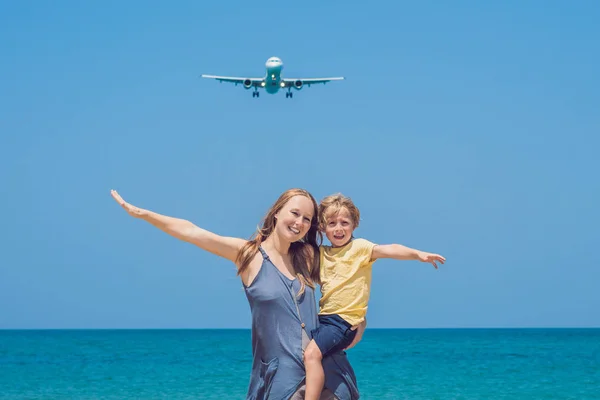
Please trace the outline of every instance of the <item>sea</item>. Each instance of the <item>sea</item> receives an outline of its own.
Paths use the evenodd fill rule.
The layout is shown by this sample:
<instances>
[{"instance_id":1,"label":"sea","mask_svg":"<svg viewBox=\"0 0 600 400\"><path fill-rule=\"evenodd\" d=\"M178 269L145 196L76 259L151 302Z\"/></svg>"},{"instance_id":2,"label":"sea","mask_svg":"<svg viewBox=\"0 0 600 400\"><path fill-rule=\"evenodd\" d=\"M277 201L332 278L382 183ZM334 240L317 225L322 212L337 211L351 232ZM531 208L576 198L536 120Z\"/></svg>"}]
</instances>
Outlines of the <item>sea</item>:
<instances>
[{"instance_id":1,"label":"sea","mask_svg":"<svg viewBox=\"0 0 600 400\"><path fill-rule=\"evenodd\" d=\"M0 399L245 399L251 363L251 343L250 330L0 330ZM347 353L356 373L362 399L600 399L600 329L367 329L361 342Z\"/></svg>"}]
</instances>

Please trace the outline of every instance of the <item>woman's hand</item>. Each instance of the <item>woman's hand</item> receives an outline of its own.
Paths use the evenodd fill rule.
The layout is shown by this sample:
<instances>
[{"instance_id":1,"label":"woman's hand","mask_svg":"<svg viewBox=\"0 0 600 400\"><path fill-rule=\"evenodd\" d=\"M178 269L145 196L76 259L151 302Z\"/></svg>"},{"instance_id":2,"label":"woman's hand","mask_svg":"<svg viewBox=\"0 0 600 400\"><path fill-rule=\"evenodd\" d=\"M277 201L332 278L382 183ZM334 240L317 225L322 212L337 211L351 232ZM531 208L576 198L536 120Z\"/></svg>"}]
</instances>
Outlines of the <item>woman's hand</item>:
<instances>
[{"instance_id":1,"label":"woman's hand","mask_svg":"<svg viewBox=\"0 0 600 400\"><path fill-rule=\"evenodd\" d=\"M126 202L123 199L118 193L116 190L111 190L111 194L114 199L126 210L128 214L136 218L140 218L144 215L144 211L145 211Z\"/></svg>"},{"instance_id":2,"label":"woman's hand","mask_svg":"<svg viewBox=\"0 0 600 400\"><path fill-rule=\"evenodd\" d=\"M367 322L366 321L366 317L365 320L358 325L352 327L351 330L357 330L357 333L354 339L350 345L343 350L348 350L355 346L362 338L363 335L366 327Z\"/></svg>"}]
</instances>

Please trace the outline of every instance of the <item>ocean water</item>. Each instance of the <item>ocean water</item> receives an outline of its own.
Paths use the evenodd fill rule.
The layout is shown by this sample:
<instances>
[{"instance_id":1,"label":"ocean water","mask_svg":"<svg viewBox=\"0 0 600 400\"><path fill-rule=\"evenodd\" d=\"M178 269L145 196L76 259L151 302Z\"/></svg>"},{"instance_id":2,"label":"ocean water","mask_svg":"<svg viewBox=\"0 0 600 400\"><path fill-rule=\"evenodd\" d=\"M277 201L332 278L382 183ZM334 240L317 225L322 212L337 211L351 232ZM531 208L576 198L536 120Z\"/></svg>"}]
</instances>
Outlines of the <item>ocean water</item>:
<instances>
[{"instance_id":1,"label":"ocean water","mask_svg":"<svg viewBox=\"0 0 600 400\"><path fill-rule=\"evenodd\" d=\"M32 331L0 330L0 399L243 399L247 388L251 362L250 330L46 330ZM357 375L359 389L363 399L600 399L600 329L430 329L384 330L368 329L359 345L347 352Z\"/></svg>"}]
</instances>

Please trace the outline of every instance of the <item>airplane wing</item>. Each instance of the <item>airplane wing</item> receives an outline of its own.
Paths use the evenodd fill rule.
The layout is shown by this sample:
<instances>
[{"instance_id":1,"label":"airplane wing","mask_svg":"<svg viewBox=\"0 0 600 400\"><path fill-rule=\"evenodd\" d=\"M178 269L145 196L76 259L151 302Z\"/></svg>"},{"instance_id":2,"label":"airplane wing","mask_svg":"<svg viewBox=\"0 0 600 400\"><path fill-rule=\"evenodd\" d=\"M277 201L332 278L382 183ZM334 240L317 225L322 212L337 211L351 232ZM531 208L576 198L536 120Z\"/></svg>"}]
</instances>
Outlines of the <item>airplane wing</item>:
<instances>
[{"instance_id":1,"label":"airplane wing","mask_svg":"<svg viewBox=\"0 0 600 400\"><path fill-rule=\"evenodd\" d=\"M264 79L265 78L258 78L236 77L219 76L211 75L206 75L204 74L200 77L218 80L220 82L225 82L234 83L235 85L242 84L247 87L256 87L260 86Z\"/></svg>"},{"instance_id":2,"label":"airplane wing","mask_svg":"<svg viewBox=\"0 0 600 400\"><path fill-rule=\"evenodd\" d=\"M285 87L300 87L304 85L309 86L313 84L325 84L328 82L333 81L344 80L344 77L332 77L328 78L288 78L281 80L285 83Z\"/></svg>"}]
</instances>

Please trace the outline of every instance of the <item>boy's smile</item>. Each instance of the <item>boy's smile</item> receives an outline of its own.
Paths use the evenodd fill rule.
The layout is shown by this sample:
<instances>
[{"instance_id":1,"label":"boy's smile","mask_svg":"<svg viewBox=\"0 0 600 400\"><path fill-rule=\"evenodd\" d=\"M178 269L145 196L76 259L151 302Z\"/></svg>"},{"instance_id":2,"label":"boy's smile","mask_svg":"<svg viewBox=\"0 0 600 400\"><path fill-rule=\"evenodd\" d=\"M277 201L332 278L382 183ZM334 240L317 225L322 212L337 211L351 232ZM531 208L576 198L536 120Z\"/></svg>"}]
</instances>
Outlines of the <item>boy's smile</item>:
<instances>
[{"instance_id":1,"label":"boy's smile","mask_svg":"<svg viewBox=\"0 0 600 400\"><path fill-rule=\"evenodd\" d=\"M327 224L325 228L325 233L328 239L334 247L340 247L345 245L351 240L354 227L350 213L345 207L342 207L338 213L330 216L327 219Z\"/></svg>"}]
</instances>

